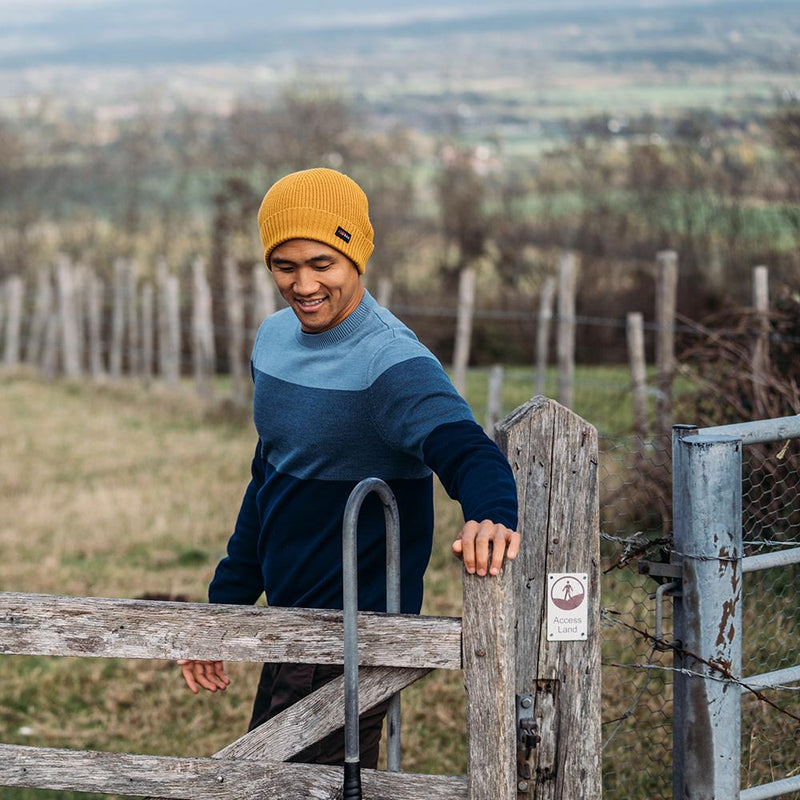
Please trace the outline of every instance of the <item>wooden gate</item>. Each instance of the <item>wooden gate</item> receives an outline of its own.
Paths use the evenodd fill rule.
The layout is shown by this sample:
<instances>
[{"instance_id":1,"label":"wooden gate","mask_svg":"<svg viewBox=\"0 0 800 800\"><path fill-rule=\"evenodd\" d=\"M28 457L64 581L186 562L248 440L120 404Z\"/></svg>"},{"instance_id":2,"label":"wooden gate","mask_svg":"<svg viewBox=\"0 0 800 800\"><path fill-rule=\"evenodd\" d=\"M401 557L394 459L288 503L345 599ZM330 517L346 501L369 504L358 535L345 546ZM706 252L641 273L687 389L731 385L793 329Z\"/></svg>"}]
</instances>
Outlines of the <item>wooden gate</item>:
<instances>
[{"instance_id":1,"label":"wooden gate","mask_svg":"<svg viewBox=\"0 0 800 800\"><path fill-rule=\"evenodd\" d=\"M593 800L600 797L599 546L597 499L597 437L592 427L558 403L537 396L498 425L498 439L516 474L520 504L521 555L495 579L464 574L464 619L359 613L359 702L363 712L435 669L463 669L466 697L468 776L442 776L362 770L364 800L551 800ZM342 612L0 593L0 654L175 660L179 658L341 664L343 659ZM343 725L343 678L338 678L208 758L179 758L45 748L0 744L0 785L195 800L296 800L300 798L332 800L340 796L342 773L338 767L285 763L286 759ZM587 575L588 634L583 641L547 641L548 574L579 573Z\"/></svg>"}]
</instances>

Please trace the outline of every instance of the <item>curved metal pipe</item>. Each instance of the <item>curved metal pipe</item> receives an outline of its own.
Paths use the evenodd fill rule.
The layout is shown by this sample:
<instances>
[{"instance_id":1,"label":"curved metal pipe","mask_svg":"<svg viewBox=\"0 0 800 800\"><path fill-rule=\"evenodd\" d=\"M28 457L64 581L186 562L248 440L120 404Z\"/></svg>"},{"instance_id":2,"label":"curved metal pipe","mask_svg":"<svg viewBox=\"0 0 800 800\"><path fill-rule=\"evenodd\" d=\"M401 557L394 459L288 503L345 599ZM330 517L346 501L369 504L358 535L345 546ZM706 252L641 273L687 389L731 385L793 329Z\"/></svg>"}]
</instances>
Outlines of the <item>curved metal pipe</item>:
<instances>
[{"instance_id":1,"label":"curved metal pipe","mask_svg":"<svg viewBox=\"0 0 800 800\"><path fill-rule=\"evenodd\" d=\"M345 704L345 798L361 798L358 702L358 633L357 628L358 594L357 524L362 504L368 495L375 492L383 504L386 529L387 613L400 613L401 602L399 513L394 495L388 485L378 478L368 478L361 481L352 491L348 499L344 514L342 543L343 569L344 674ZM400 771L400 696L399 692L391 699L387 716L387 764L390 771Z\"/></svg>"}]
</instances>

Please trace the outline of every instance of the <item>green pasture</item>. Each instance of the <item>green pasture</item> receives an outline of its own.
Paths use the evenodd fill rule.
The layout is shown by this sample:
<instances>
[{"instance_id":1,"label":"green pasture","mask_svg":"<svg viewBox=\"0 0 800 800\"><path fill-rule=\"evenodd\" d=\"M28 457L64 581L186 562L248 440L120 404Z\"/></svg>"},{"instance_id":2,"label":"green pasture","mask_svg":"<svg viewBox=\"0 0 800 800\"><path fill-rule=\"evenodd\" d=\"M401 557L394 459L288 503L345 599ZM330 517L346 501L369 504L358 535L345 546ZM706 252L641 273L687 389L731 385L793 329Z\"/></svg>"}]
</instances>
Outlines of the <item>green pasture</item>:
<instances>
[{"instance_id":1,"label":"green pasture","mask_svg":"<svg viewBox=\"0 0 800 800\"><path fill-rule=\"evenodd\" d=\"M728 202L708 189L694 192L663 191L647 196L647 223L660 232L677 236L707 234L724 240L729 238L757 246L768 246L771 250L789 252L796 248L797 235L795 221L800 215L800 207L792 204L745 201L738 205ZM528 196L518 203L519 212L535 219L564 220L584 213L641 216L643 206L642 195L630 190L610 189L598 194L565 190L546 195Z\"/></svg>"},{"instance_id":2,"label":"green pasture","mask_svg":"<svg viewBox=\"0 0 800 800\"><path fill-rule=\"evenodd\" d=\"M229 387L219 381L216 404L209 406L198 401L189 382L178 392L126 382L99 384L43 381L27 374L0 376L0 536L4 557L0 563L0 591L133 598L156 595L205 602L208 582L224 550L247 480L255 436L246 411L232 409L221 399ZM155 661L3 656L0 690L0 741L15 744L182 756L208 756L245 731L259 668L257 664L227 664L233 683L224 694L193 696L182 684L175 664ZM603 688L603 719L624 718L634 695L645 681L636 715L622 726L606 756L608 797L658 797L655 787L666 785L664 761L668 759L668 698L664 676L614 670L614 663L645 663L648 649L622 625L604 625L603 663L610 666ZM462 680L459 673L439 671L403 692L403 767L405 771L459 774L466 770ZM632 505L646 504L628 483L630 408L627 371L622 367L576 367L574 408L604 434L604 451L614 442L615 452L601 457L601 478L622 519ZM460 564L450 555L450 544L461 523L460 509L437 485L435 548L426 578L425 614L458 616L461 612ZM649 625L648 580L629 571L613 571L603 582L603 604L614 611L613 620ZM532 370L506 369L504 414L533 395ZM470 369L468 395L479 422L483 422L489 369ZM3 800L77 800L88 795L3 788ZM556 374L548 372L545 394L555 396ZM630 530L613 530L626 536L646 523L630 521Z\"/></svg>"},{"instance_id":3,"label":"green pasture","mask_svg":"<svg viewBox=\"0 0 800 800\"><path fill-rule=\"evenodd\" d=\"M5 556L0 564L0 590L133 598L156 594L204 602L209 579L224 550L247 479L255 435L245 415L202 406L189 387L174 395L158 387L147 390L133 384L46 383L33 377L0 377L0 538ZM233 684L225 694L193 696L182 686L176 666L165 662L4 656L0 698L0 740L7 743L187 756L207 756L244 732L259 667L251 664L229 664ZM439 672L404 692L404 770L461 774L465 771L463 693L460 674ZM460 509L437 488L437 528L435 548L427 579L425 613L460 615L460 567L448 550L460 523ZM623 429L623 385L594 407L587 387L578 391L585 414L609 413L606 429ZM515 369L506 382L506 412L530 397L533 377ZM4 789L0 794L6 800L84 797L56 792ZM468 378L478 417L486 387L487 370L474 370ZM579 370L577 377L624 384L624 370Z\"/></svg>"}]
</instances>

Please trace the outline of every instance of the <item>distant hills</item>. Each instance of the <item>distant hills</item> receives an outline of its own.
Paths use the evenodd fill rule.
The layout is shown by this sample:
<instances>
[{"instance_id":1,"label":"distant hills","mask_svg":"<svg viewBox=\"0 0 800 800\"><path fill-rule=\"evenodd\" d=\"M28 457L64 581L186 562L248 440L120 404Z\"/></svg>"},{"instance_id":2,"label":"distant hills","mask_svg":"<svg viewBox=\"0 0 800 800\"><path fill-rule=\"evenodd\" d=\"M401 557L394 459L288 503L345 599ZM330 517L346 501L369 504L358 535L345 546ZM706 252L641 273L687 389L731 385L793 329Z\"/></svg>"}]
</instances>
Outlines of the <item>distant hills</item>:
<instances>
[{"instance_id":1,"label":"distant hills","mask_svg":"<svg viewBox=\"0 0 800 800\"><path fill-rule=\"evenodd\" d=\"M252 2L248 0L217 2L189 0L122 2L118 0L5 0L0 6L0 69L13 70L49 65L150 67L163 64L268 61L279 51L318 58L326 47L342 56L343 49L361 53L392 44L391 40L413 38L420 48L456 37L474 37L477 49L483 36L527 33L529 43L559 55L554 45L570 34L574 42L562 55L586 60L616 52L629 59L660 51L659 41L681 36L685 45L668 49L669 57L685 57L689 63L712 62L735 58L751 34L776 34L783 22L784 34L798 35L798 0L726 0L650 2L584 0L562 3L509 0L495 4L449 0L434 0L430 3L340 0L333 4L309 0ZM726 32L740 28L735 42L725 41ZM581 42L578 31L586 31L587 41ZM595 40L604 31L604 44Z\"/></svg>"},{"instance_id":2,"label":"distant hills","mask_svg":"<svg viewBox=\"0 0 800 800\"><path fill-rule=\"evenodd\" d=\"M555 107L592 105L602 96L602 106L626 109L695 101L664 93L667 85L677 92L702 83L700 101L724 106L730 96L762 98L796 90L800 67L800 29L797 0L566 0L503 0L490 6L484 2L355 0L274 2L187 0L4 0L0 5L0 101L42 93L102 102L134 95L139 84L157 85L203 102L202 88L208 88L208 103L226 104L221 95L260 92L285 82L319 76L360 96L368 105L393 108L444 95L481 104L487 97L527 116L534 106L545 119ZM646 90L635 96L620 94L621 89L640 86Z\"/></svg>"}]
</instances>

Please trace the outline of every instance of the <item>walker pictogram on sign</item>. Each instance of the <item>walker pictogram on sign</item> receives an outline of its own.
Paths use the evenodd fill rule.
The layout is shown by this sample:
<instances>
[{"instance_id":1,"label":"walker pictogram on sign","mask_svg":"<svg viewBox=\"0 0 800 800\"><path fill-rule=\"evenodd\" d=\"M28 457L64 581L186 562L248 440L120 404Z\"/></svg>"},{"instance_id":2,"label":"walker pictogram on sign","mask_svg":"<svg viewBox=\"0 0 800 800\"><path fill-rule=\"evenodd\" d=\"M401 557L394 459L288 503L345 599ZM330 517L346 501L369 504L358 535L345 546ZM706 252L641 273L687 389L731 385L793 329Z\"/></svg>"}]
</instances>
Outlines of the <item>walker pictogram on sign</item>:
<instances>
[{"instance_id":1,"label":"walker pictogram on sign","mask_svg":"<svg viewBox=\"0 0 800 800\"><path fill-rule=\"evenodd\" d=\"M578 641L587 639L588 623L588 600L587 595L588 575L580 573L550 573L548 577L548 591L547 638L551 641Z\"/></svg>"}]
</instances>

